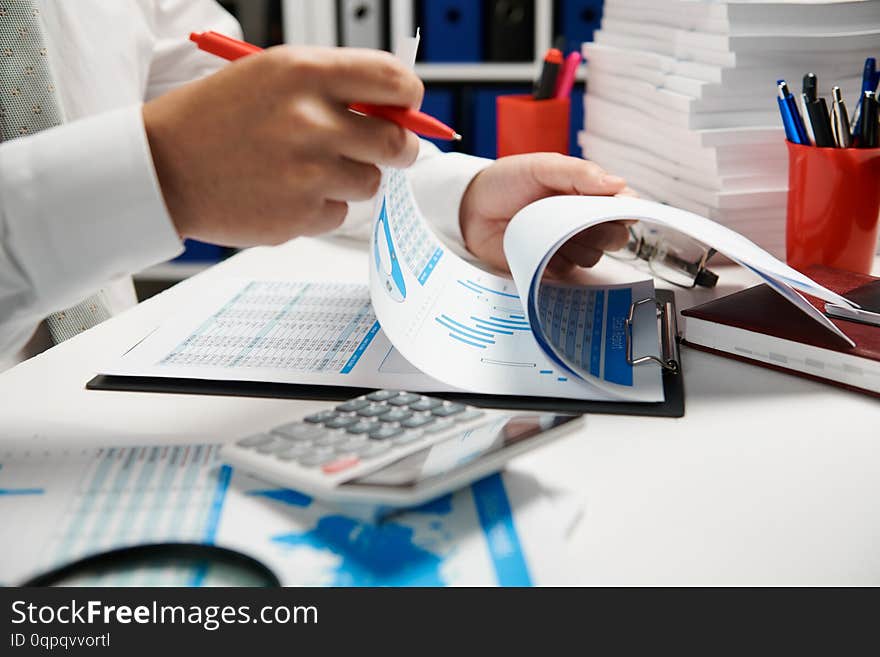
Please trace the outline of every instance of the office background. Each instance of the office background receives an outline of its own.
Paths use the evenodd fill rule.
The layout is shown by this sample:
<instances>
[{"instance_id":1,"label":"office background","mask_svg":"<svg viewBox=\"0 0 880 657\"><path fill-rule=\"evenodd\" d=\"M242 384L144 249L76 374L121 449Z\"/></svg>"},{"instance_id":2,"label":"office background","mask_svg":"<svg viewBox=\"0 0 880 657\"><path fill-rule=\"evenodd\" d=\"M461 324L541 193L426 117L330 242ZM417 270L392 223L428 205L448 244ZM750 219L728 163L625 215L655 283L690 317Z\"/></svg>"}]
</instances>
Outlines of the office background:
<instances>
[{"instance_id":1,"label":"office background","mask_svg":"<svg viewBox=\"0 0 880 657\"><path fill-rule=\"evenodd\" d=\"M283 43L335 46L339 45L393 49L398 38L413 34L417 25L423 34L416 71L427 86L422 109L460 131L465 138L459 143L436 142L439 147L491 158L496 156L495 102L498 95L530 92L545 52L554 45L568 52L580 49L582 43L592 40L593 32L600 27L603 0L224 0L220 3L240 20L247 41L266 47ZM134 277L140 299L146 298L228 256L231 250L188 240L186 252L177 260L154 267ZM572 94L570 153L580 155L576 132L583 127L583 73Z\"/></svg>"}]
</instances>

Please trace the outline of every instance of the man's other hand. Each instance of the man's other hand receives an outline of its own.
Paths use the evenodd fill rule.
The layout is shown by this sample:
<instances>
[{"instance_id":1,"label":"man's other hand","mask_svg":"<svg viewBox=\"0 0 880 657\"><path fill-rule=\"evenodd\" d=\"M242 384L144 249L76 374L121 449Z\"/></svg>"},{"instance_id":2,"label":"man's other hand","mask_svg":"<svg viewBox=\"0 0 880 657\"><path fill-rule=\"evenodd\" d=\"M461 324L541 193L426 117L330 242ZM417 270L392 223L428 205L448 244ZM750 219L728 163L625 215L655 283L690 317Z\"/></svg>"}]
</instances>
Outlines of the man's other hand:
<instances>
[{"instance_id":1,"label":"man's other hand","mask_svg":"<svg viewBox=\"0 0 880 657\"><path fill-rule=\"evenodd\" d=\"M508 268L503 249L503 236L510 219L520 210L534 201L557 195L632 195L624 179L607 173L595 163L550 152L506 157L498 160L476 176L465 193L460 208L460 222L467 249L484 262L505 272ZM579 267L590 267L596 264L604 252L622 249L628 241L628 231L624 222L608 222L589 229L575 236L564 245L548 265L548 273L559 278L567 277Z\"/></svg>"}]
</instances>

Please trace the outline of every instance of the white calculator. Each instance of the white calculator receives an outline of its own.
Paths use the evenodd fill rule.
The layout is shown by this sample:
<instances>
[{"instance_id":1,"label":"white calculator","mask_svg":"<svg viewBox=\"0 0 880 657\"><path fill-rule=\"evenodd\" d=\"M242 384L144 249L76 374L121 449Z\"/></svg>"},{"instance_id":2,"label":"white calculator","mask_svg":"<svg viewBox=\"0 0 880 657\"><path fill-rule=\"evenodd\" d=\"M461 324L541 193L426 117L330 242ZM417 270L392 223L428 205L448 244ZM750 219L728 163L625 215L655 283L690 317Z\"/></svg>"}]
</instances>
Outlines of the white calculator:
<instances>
[{"instance_id":1,"label":"white calculator","mask_svg":"<svg viewBox=\"0 0 880 657\"><path fill-rule=\"evenodd\" d=\"M421 394L390 390L378 390L265 432L245 437L221 448L224 461L274 484L309 494L319 500L333 503L378 505L397 508L417 505L459 488L501 469L508 460L583 424L583 416L486 410Z\"/></svg>"}]
</instances>

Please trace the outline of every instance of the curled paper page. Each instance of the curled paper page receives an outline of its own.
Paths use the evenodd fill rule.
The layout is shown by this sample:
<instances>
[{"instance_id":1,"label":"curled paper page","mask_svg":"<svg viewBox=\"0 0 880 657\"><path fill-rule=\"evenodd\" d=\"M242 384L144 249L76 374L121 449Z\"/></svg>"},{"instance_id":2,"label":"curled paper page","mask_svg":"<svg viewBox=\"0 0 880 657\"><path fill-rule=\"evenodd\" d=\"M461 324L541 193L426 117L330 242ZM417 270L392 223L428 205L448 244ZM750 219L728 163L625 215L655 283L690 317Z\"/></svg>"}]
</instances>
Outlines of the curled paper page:
<instances>
[{"instance_id":1,"label":"curled paper page","mask_svg":"<svg viewBox=\"0 0 880 657\"><path fill-rule=\"evenodd\" d=\"M835 304L852 306L845 298L819 285L806 276L780 261L741 235L723 226L692 213L665 205L640 199L608 197L574 196L560 196L540 200L521 210L510 222L504 238L504 248L516 284L526 302L524 306L530 320L540 318L541 276L550 258L569 238L594 225L617 219L634 219L663 226L690 236L721 253L760 276L768 285L811 318L850 346L856 346L848 337L800 294L805 293Z\"/></svg>"},{"instance_id":2,"label":"curled paper page","mask_svg":"<svg viewBox=\"0 0 880 657\"><path fill-rule=\"evenodd\" d=\"M500 395L523 395L596 400L663 401L661 370L652 366L634 368L627 363L624 321L634 300L654 297L652 280L627 285L594 287L555 285L544 289L545 316L541 318L527 315L516 286L509 278L491 274L462 259L441 242L419 210L404 171L386 170L371 241L370 268L370 290L375 314L389 340L407 361L429 376L459 390ZM646 306L639 310L633 337L636 353L659 353L659 331L652 310ZM541 345L535 336L542 333L541 321L547 321L547 332L569 347L568 358L580 366L570 367Z\"/></svg>"},{"instance_id":3,"label":"curled paper page","mask_svg":"<svg viewBox=\"0 0 880 657\"><path fill-rule=\"evenodd\" d=\"M660 371L655 367L633 368L626 360L625 319L634 300L653 297L653 281L620 286L596 288L557 285L545 288L545 319L552 337L566 345L567 361L562 360L535 339L543 333L525 313L515 286L506 278L492 275L465 261L443 245L417 207L404 171L385 169L371 240L370 291L376 317L397 351L421 372L456 389L492 394L525 395L598 400L662 401L664 396ZM631 339L638 353L657 353L659 346L658 326L650 308L641 307ZM395 52L399 59L412 67L419 41L418 32L415 38L402 40Z\"/></svg>"}]
</instances>

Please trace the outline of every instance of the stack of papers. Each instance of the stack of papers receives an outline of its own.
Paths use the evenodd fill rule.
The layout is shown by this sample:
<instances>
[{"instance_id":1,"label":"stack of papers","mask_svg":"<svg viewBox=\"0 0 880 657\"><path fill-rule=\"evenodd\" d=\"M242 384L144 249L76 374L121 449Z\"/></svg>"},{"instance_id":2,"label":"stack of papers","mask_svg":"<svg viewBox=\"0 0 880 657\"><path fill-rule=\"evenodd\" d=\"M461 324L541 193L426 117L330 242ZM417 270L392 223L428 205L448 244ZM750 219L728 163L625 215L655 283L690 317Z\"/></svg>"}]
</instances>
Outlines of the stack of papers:
<instances>
[{"instance_id":1,"label":"stack of papers","mask_svg":"<svg viewBox=\"0 0 880 657\"><path fill-rule=\"evenodd\" d=\"M840 86L849 106L855 108L864 58L875 54L880 38L880 6L871 1L749 2L715 2L695 0L606 0L601 30L583 47L588 66L585 130L579 139L585 156L626 179L644 197L678 206L727 225L777 256L783 258L787 184L787 154L776 99L776 80L784 78L798 95L804 73L813 72L819 77L820 94L830 95L832 85Z\"/></svg>"}]
</instances>

